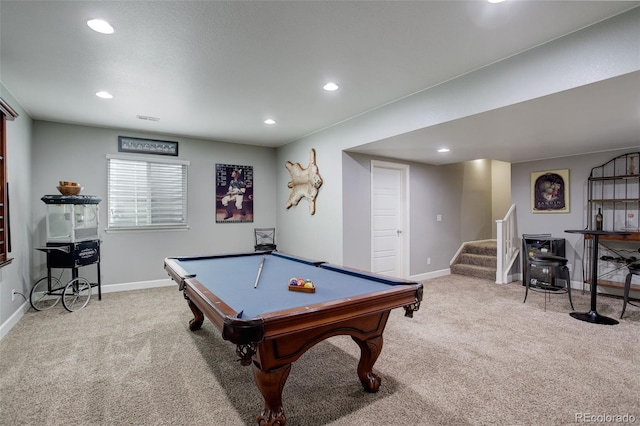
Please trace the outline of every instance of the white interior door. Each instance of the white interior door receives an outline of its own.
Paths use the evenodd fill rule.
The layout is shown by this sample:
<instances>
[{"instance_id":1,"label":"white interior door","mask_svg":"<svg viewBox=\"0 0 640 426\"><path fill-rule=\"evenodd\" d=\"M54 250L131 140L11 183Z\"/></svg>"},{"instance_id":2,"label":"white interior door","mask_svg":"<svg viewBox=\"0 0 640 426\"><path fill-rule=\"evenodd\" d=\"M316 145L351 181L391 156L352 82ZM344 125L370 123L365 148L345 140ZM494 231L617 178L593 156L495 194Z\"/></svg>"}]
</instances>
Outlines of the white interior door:
<instances>
[{"instance_id":1,"label":"white interior door","mask_svg":"<svg viewBox=\"0 0 640 426\"><path fill-rule=\"evenodd\" d=\"M405 277L408 271L408 241L409 237L408 226L408 166L400 164L390 163L372 160L372 180L371 197L372 203L371 213L372 235L371 243L372 253L372 272L397 277Z\"/></svg>"}]
</instances>

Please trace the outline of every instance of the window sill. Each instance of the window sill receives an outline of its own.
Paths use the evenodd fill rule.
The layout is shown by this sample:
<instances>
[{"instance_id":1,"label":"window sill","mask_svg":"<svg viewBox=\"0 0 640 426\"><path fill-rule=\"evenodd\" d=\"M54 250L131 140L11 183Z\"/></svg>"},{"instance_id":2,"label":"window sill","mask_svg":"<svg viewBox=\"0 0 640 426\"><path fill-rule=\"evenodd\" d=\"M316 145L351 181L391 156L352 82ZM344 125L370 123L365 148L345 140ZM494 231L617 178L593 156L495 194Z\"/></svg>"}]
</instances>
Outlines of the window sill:
<instances>
[{"instance_id":1,"label":"window sill","mask_svg":"<svg viewBox=\"0 0 640 426\"><path fill-rule=\"evenodd\" d=\"M147 227L127 227L109 228L105 228L105 233L121 233L125 232L129 233L134 232L145 232L180 231L187 231L191 228L188 226L151 226Z\"/></svg>"}]
</instances>

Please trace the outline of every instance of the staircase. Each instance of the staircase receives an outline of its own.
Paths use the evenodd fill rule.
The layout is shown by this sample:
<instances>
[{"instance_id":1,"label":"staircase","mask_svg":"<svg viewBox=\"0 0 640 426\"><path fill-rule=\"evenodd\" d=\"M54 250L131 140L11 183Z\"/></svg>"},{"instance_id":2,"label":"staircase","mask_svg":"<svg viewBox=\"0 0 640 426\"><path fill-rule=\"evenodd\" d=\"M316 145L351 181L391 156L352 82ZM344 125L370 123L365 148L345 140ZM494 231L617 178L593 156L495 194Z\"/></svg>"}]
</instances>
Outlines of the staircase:
<instances>
[{"instance_id":1,"label":"staircase","mask_svg":"<svg viewBox=\"0 0 640 426\"><path fill-rule=\"evenodd\" d=\"M493 281L496 281L497 253L497 242L494 240L481 241L465 243L458 255L450 266L451 273L454 274L470 276Z\"/></svg>"}]
</instances>

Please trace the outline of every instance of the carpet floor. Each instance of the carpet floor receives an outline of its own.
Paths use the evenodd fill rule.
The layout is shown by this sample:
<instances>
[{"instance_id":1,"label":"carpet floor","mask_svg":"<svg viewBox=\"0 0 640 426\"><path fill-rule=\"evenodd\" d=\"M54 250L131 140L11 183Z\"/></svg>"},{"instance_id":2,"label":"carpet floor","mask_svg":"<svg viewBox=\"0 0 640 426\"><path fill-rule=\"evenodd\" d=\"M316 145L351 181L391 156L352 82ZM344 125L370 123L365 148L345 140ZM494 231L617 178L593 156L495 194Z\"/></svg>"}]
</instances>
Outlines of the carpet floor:
<instances>
[{"instance_id":1,"label":"carpet floor","mask_svg":"<svg viewBox=\"0 0 640 426\"><path fill-rule=\"evenodd\" d=\"M364 392L355 373L360 350L350 338L341 335L319 343L294 363L282 395L288 425L565 425L624 416L640 421L640 309L631 306L618 326L600 326L571 318L567 295L554 295L544 304L544 294L532 292L523 304L524 289L519 282L500 286L490 281L452 275L425 281L424 302L413 318L405 318L401 309L393 310L384 335L384 348L373 370L383 378L378 394ZM103 295L103 301L92 300L86 308L70 314L60 307L44 312L29 311L0 343L0 425L252 425L262 407L262 398L255 385L250 367L240 366L233 348L207 319L199 332L188 331L191 312L175 286ZM618 298L598 297L599 313L618 318L623 304ZM589 295L573 292L576 311L588 311Z\"/></svg>"}]
</instances>

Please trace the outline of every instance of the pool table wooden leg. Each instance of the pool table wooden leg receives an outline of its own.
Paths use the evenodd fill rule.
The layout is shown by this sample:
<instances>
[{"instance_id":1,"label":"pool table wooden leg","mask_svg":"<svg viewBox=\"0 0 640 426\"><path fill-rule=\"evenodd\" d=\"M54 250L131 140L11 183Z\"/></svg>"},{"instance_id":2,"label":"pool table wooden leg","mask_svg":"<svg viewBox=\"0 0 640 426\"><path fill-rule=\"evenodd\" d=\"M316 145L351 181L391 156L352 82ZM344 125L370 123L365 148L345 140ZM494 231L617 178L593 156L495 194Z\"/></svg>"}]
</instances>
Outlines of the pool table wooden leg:
<instances>
[{"instance_id":1,"label":"pool table wooden leg","mask_svg":"<svg viewBox=\"0 0 640 426\"><path fill-rule=\"evenodd\" d=\"M291 364L287 364L272 371L263 371L253 363L253 371L255 380L258 388L262 394L265 402L263 410L257 419L258 425L285 425L286 421L282 404L282 391L291 369Z\"/></svg>"},{"instance_id":2,"label":"pool table wooden leg","mask_svg":"<svg viewBox=\"0 0 640 426\"><path fill-rule=\"evenodd\" d=\"M381 383L381 378L373 372L373 366L382 350L383 342L383 338L381 334L380 336L365 340L364 341L353 336L352 339L357 343L361 350L361 357L357 368L358 376L366 392L374 393L378 391Z\"/></svg>"},{"instance_id":3,"label":"pool table wooden leg","mask_svg":"<svg viewBox=\"0 0 640 426\"><path fill-rule=\"evenodd\" d=\"M194 316L194 317L189 323L189 329L192 331L199 330L204 322L204 316L201 310L185 295L185 299L186 299L191 310Z\"/></svg>"}]
</instances>

